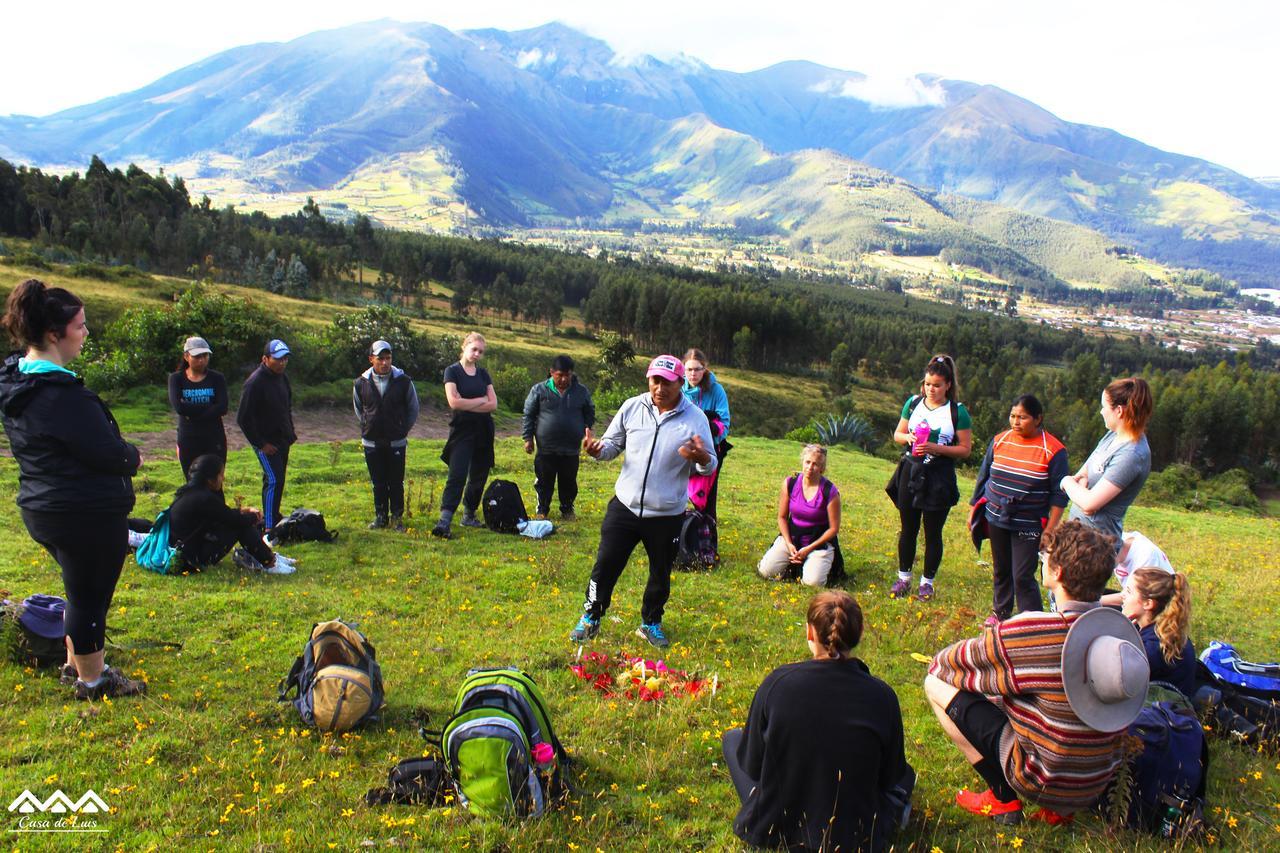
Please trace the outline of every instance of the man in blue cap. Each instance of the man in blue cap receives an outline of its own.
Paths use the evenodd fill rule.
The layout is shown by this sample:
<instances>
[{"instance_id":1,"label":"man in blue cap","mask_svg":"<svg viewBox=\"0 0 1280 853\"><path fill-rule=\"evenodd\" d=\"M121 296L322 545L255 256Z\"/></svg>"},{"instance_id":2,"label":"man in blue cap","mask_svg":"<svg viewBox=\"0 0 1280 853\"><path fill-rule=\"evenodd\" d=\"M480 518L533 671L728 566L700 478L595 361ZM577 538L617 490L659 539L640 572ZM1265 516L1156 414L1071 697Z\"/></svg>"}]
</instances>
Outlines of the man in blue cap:
<instances>
[{"instance_id":1,"label":"man in blue cap","mask_svg":"<svg viewBox=\"0 0 1280 853\"><path fill-rule=\"evenodd\" d=\"M268 536L281 518L280 509L290 446L297 441L291 414L291 386L285 374L291 352L283 340L273 339L266 344L261 363L244 383L237 414L237 423L254 451L263 471L263 516Z\"/></svg>"},{"instance_id":2,"label":"man in blue cap","mask_svg":"<svg viewBox=\"0 0 1280 853\"><path fill-rule=\"evenodd\" d=\"M373 489L375 517L369 529L391 528L402 533L405 529L402 519L404 508L404 478L408 436L419 414L419 400L413 383L404 371L392 365L392 347L386 340L376 340L369 349L370 368L355 379L353 390L353 406L360 425L363 450Z\"/></svg>"}]
</instances>

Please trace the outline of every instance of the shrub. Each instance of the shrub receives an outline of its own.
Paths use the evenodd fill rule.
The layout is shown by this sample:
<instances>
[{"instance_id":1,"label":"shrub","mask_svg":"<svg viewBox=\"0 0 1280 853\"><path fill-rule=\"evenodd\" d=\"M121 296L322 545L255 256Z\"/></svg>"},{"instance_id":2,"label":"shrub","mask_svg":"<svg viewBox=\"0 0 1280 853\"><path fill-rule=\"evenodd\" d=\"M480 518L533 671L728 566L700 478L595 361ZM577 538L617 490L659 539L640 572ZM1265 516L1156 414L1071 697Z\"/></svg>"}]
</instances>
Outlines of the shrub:
<instances>
[{"instance_id":1,"label":"shrub","mask_svg":"<svg viewBox=\"0 0 1280 853\"><path fill-rule=\"evenodd\" d=\"M443 352L425 336L413 332L406 317L388 305L372 305L357 312L340 314L324 331L321 340L325 354L324 375L330 378L344 376L354 377L369 367L369 346L376 340L385 340L392 345L394 363L416 380L439 375L453 359L453 350Z\"/></svg>"},{"instance_id":2,"label":"shrub","mask_svg":"<svg viewBox=\"0 0 1280 853\"><path fill-rule=\"evenodd\" d=\"M48 271L53 268L41 256L33 252L26 250L21 250L13 254L7 255L6 254L2 262L7 265L20 266Z\"/></svg>"},{"instance_id":3,"label":"shrub","mask_svg":"<svg viewBox=\"0 0 1280 853\"><path fill-rule=\"evenodd\" d=\"M1231 506L1255 512L1261 511L1261 504L1252 488L1248 473L1241 469L1233 469L1215 477L1204 479L1192 466L1176 463L1150 476L1140 496L1140 502L1147 505L1170 505L1193 510L1200 510L1215 506Z\"/></svg>"},{"instance_id":4,"label":"shrub","mask_svg":"<svg viewBox=\"0 0 1280 853\"><path fill-rule=\"evenodd\" d=\"M186 337L197 335L207 338L215 352L215 367L233 376L260 360L263 345L269 338L286 336L286 327L260 307L248 300L232 297L198 284L186 291L172 307L130 309L107 327L100 346L89 348L79 359L79 369L95 375L99 388L120 388L139 382L160 382L180 364L182 344ZM105 365L94 364L110 353Z\"/></svg>"},{"instance_id":5,"label":"shrub","mask_svg":"<svg viewBox=\"0 0 1280 853\"><path fill-rule=\"evenodd\" d=\"M820 442L827 445L852 444L868 451L876 437L877 433L868 421L860 415L848 414L840 418L830 414L824 420L820 419L812 424Z\"/></svg>"},{"instance_id":6,"label":"shrub","mask_svg":"<svg viewBox=\"0 0 1280 853\"><path fill-rule=\"evenodd\" d=\"M521 366L508 364L498 367L491 371L491 379L500 404L513 411L522 412L525 399L534 381L533 377L529 370Z\"/></svg>"},{"instance_id":7,"label":"shrub","mask_svg":"<svg viewBox=\"0 0 1280 853\"><path fill-rule=\"evenodd\" d=\"M809 423L796 428L786 433L784 437L786 440L798 442L803 444L820 443L820 437L814 423Z\"/></svg>"}]
</instances>

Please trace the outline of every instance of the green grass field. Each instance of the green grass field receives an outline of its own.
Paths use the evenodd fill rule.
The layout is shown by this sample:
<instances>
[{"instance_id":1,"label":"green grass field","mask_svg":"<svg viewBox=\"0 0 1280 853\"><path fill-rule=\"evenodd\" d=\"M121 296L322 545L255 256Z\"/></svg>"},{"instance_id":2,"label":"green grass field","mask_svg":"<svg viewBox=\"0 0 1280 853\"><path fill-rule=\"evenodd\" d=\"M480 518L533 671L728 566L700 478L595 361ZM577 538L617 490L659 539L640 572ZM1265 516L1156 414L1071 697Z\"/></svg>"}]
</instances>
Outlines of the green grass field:
<instances>
[{"instance_id":1,"label":"green grass field","mask_svg":"<svg viewBox=\"0 0 1280 853\"><path fill-rule=\"evenodd\" d=\"M337 543L293 546L301 568L291 577L248 576L225 563L190 577L161 577L127 562L110 614L108 660L150 683L146 698L88 704L75 702L53 675L0 661L0 791L11 799L26 788L43 798L60 788L74 799L91 787L111 806L98 837L76 839L100 849L353 850L357 848L611 850L740 849L730 829L737 802L719 756L720 734L743 721L756 686L772 668L807 655L802 627L809 589L757 580L753 565L774 535L774 500L780 479L797 468L796 444L744 437L728 460L721 495L723 565L712 574L676 575L665 624L675 641L665 658L674 666L720 678L716 696L651 703L604 699L568 671L577 651L565 638L577 616L618 464L583 463L578 519L542 542L466 529L448 543L426 534L444 477L438 442L414 442L409 453L411 527L407 535L368 531L369 488L358 444L299 446L292 457L284 506L318 508L342 534ZM950 519L938 598L927 604L888 600L898 519L882 490L891 463L835 448L828 471L844 494L843 542L853 591L865 609L867 630L858 654L898 692L906 720L908 758L920 774L913 823L900 849L1158 849L1155 840L1108 833L1097 817L1083 816L1067 829L1028 825L997 831L951 805L955 790L979 781L941 735L919 689L926 667L910 658L976 632L989 607L989 567L976 561L959 516ZM398 759L423 750L414 719L426 711L434 727L444 723L457 685L469 666L521 665L542 683L559 735L575 757L576 796L544 820L520 824L477 820L456 808L366 807L360 799ZM1229 639L1254 659L1274 658L1280 635L1272 594L1280 520L1136 507L1129 522L1162 545L1195 586L1194 640ZM336 616L356 621L378 648L389 700L383 721L337 738L302 728L291 706L275 702L275 689L314 622ZM1280 835L1280 768L1275 757L1214 741L1210 783L1212 846L1234 850L1274 848ZM0 585L14 598L63 590L53 561L28 538L15 508L16 464L0 458ZM633 558L594 649L652 654L634 634L646 567ZM179 479L176 460L152 458L136 479L139 516L165 507ZM531 463L514 438L500 441L494 477L515 479L531 501ZM231 458L226 494L259 504L257 467L244 450ZM14 849L60 849L48 836L6 835Z\"/></svg>"}]
</instances>

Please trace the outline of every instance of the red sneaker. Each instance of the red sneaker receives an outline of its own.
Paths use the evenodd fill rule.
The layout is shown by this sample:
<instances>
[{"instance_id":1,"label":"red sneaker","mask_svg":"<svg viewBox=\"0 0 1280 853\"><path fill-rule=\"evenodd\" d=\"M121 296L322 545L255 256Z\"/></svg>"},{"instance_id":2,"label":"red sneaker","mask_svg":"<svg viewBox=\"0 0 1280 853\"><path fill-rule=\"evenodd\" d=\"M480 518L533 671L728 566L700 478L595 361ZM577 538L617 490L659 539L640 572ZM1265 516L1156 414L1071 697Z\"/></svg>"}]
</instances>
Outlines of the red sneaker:
<instances>
[{"instance_id":1,"label":"red sneaker","mask_svg":"<svg viewBox=\"0 0 1280 853\"><path fill-rule=\"evenodd\" d=\"M1029 819L1035 821L1042 821L1052 826L1056 826L1066 824L1073 822L1075 815L1071 814L1064 815L1043 807L1040 807L1037 811L1030 815Z\"/></svg>"},{"instance_id":2,"label":"red sneaker","mask_svg":"<svg viewBox=\"0 0 1280 853\"><path fill-rule=\"evenodd\" d=\"M974 814L992 819L1002 825L1015 825L1021 823L1023 818L1021 803L1017 798L1006 802L998 800L990 788L979 794L966 790L960 790L955 799L958 806Z\"/></svg>"}]
</instances>

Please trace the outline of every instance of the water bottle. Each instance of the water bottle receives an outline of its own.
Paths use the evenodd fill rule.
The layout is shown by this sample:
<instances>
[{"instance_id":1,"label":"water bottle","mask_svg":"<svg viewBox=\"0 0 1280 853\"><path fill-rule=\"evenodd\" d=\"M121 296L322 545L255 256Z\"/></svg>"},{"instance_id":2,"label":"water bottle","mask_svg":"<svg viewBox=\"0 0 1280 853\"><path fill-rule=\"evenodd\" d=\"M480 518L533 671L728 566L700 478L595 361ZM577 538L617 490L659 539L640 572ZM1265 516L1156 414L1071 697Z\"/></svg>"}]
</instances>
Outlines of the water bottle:
<instances>
[{"instance_id":1,"label":"water bottle","mask_svg":"<svg viewBox=\"0 0 1280 853\"><path fill-rule=\"evenodd\" d=\"M1176 795L1167 793L1160 793L1159 801L1161 821L1159 828L1159 836L1168 839L1176 839L1181 833L1181 825L1186 801Z\"/></svg>"},{"instance_id":2,"label":"water bottle","mask_svg":"<svg viewBox=\"0 0 1280 853\"><path fill-rule=\"evenodd\" d=\"M915 427L914 434L914 441L912 449L914 455L915 449L928 441L931 434L931 427L927 421L922 421ZM923 460L927 462L929 457L927 457Z\"/></svg>"}]
</instances>

